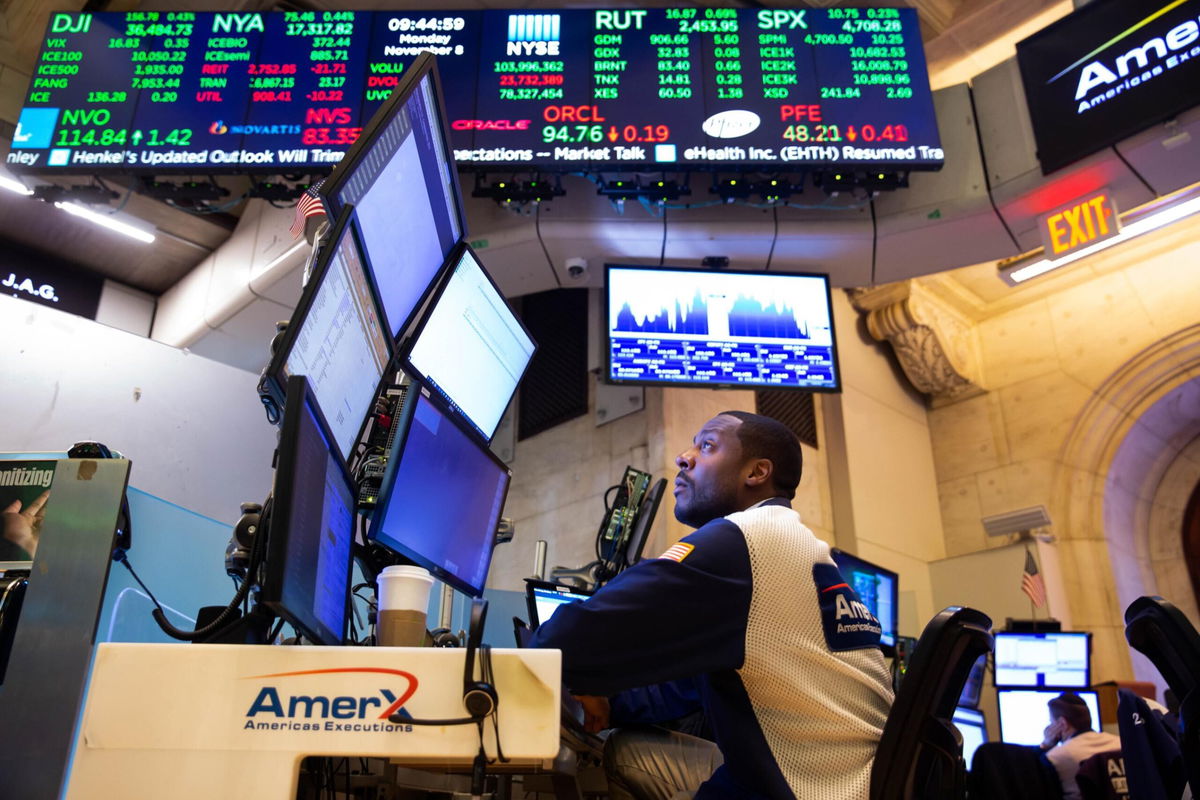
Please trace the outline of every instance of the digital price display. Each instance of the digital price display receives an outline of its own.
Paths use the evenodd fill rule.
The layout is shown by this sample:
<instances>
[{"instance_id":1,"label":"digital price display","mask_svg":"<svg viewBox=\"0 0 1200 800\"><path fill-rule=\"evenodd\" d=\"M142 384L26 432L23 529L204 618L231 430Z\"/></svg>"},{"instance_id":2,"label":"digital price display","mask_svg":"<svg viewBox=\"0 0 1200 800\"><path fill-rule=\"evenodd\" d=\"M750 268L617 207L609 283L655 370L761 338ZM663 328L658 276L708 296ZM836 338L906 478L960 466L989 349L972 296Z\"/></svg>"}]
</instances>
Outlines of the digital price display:
<instances>
[{"instance_id":1,"label":"digital price display","mask_svg":"<svg viewBox=\"0 0 1200 800\"><path fill-rule=\"evenodd\" d=\"M669 8L621 10L412 12L303 11L262 13L152 12L53 14L7 162L20 171L262 172L324 172L337 162L419 52L434 51L444 85L456 159L460 165L566 169L853 166L937 170L943 160L914 9L781 9Z\"/></svg>"}]
</instances>

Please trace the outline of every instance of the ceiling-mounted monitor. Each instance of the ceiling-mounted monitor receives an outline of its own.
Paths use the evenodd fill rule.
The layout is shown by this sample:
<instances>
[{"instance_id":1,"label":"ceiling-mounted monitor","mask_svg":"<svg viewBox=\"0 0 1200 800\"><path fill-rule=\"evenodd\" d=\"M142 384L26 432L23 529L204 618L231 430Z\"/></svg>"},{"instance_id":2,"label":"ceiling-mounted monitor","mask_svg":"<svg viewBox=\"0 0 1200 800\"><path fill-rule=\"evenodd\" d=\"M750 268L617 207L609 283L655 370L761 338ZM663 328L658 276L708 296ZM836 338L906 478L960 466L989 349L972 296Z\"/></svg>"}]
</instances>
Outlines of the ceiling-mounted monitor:
<instances>
[{"instance_id":1,"label":"ceiling-mounted monitor","mask_svg":"<svg viewBox=\"0 0 1200 800\"><path fill-rule=\"evenodd\" d=\"M1200 104L1200 35L1194 3L1165 0L1093 0L1015 45L1042 171L1047 174Z\"/></svg>"},{"instance_id":2,"label":"ceiling-mounted monitor","mask_svg":"<svg viewBox=\"0 0 1200 800\"><path fill-rule=\"evenodd\" d=\"M806 389L812 391L840 391L840 382L828 276L819 274L719 271L616 265L606 266L608 360L606 377L612 383L675 385L713 388L723 386Z\"/></svg>"}]
</instances>

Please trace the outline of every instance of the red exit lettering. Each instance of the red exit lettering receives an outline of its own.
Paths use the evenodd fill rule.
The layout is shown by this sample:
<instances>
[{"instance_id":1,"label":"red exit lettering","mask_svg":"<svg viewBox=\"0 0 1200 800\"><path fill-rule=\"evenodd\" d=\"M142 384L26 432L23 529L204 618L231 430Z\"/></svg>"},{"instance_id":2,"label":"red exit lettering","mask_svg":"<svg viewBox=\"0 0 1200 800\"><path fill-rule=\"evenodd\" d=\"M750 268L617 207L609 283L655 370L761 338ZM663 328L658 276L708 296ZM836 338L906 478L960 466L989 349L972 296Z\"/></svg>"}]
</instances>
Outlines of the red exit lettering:
<instances>
[{"instance_id":1,"label":"red exit lettering","mask_svg":"<svg viewBox=\"0 0 1200 800\"><path fill-rule=\"evenodd\" d=\"M553 105L545 108L543 113L545 121L550 122L602 122L606 119L601 115L596 106L559 106Z\"/></svg>"},{"instance_id":2,"label":"red exit lettering","mask_svg":"<svg viewBox=\"0 0 1200 800\"><path fill-rule=\"evenodd\" d=\"M806 105L784 105L780 107L781 121L798 121L806 119L813 122L820 122L822 117L820 104L808 104Z\"/></svg>"},{"instance_id":3,"label":"red exit lettering","mask_svg":"<svg viewBox=\"0 0 1200 800\"><path fill-rule=\"evenodd\" d=\"M305 125L348 125L351 121L351 109L347 107L341 108L312 108L306 109L305 118Z\"/></svg>"},{"instance_id":4,"label":"red exit lettering","mask_svg":"<svg viewBox=\"0 0 1200 800\"><path fill-rule=\"evenodd\" d=\"M204 64L202 67L202 74L209 75L220 75L228 73L229 64Z\"/></svg>"}]
</instances>

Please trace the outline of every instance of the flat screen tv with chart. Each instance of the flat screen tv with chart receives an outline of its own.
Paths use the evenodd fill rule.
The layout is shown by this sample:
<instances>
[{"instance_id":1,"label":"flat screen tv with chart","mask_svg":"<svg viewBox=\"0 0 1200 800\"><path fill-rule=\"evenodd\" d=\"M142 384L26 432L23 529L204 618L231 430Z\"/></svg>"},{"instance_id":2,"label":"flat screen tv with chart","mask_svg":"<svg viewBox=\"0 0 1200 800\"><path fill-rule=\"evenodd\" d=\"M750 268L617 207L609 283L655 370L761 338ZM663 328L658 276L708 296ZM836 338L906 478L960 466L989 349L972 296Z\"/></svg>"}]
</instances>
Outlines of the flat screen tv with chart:
<instances>
[{"instance_id":1,"label":"flat screen tv with chart","mask_svg":"<svg viewBox=\"0 0 1200 800\"><path fill-rule=\"evenodd\" d=\"M450 252L465 233L465 220L455 164L451 153L439 79L432 54L423 53L405 70L391 96L378 110L320 189L332 218L350 203L356 207L366 253L377 283L392 337L400 337L426 298Z\"/></svg>"},{"instance_id":2,"label":"flat screen tv with chart","mask_svg":"<svg viewBox=\"0 0 1200 800\"><path fill-rule=\"evenodd\" d=\"M348 604L355 523L355 486L309 383L302 375L288 379L289 400L282 425L267 548L266 569L260 599L317 645L339 645L343 643Z\"/></svg>"},{"instance_id":3,"label":"flat screen tv with chart","mask_svg":"<svg viewBox=\"0 0 1200 800\"><path fill-rule=\"evenodd\" d=\"M533 355L536 345L470 247L463 242L452 253L450 270L404 354L407 371L434 389L486 439L491 439Z\"/></svg>"},{"instance_id":4,"label":"flat screen tv with chart","mask_svg":"<svg viewBox=\"0 0 1200 800\"><path fill-rule=\"evenodd\" d=\"M343 458L349 459L393 352L392 342L383 322L378 298L362 257L360 233L355 224L352 208L344 208L323 248L283 338L266 373L276 402L285 403L287 379L296 375L308 376L310 387L333 434Z\"/></svg>"},{"instance_id":5,"label":"flat screen tv with chart","mask_svg":"<svg viewBox=\"0 0 1200 800\"><path fill-rule=\"evenodd\" d=\"M395 442L368 537L403 557L430 570L435 576L471 596L481 596L487 578L498 525L511 478L511 471L448 410L414 385L405 399L401 424L404 429Z\"/></svg>"},{"instance_id":6,"label":"flat screen tv with chart","mask_svg":"<svg viewBox=\"0 0 1200 800\"><path fill-rule=\"evenodd\" d=\"M761 387L832 391L841 390L828 279L827 275L697 270L608 264L606 271L608 360L607 379L614 383L677 385L701 387Z\"/></svg>"}]
</instances>

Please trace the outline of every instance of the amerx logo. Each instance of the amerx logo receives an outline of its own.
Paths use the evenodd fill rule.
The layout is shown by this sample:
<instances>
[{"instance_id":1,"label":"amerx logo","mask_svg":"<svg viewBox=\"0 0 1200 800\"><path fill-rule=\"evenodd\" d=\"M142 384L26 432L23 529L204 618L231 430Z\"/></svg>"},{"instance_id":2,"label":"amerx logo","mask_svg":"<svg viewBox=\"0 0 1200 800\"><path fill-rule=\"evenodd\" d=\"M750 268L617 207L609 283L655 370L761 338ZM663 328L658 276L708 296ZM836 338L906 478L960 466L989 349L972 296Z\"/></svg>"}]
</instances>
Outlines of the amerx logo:
<instances>
[{"instance_id":1,"label":"amerx logo","mask_svg":"<svg viewBox=\"0 0 1200 800\"><path fill-rule=\"evenodd\" d=\"M1110 39L1070 65L1048 80L1047 85L1052 84L1082 64L1074 98L1079 104L1076 113L1081 113L1176 67L1194 57L1200 56L1200 46L1196 45L1200 32L1197 20L1187 19L1162 36L1154 36L1107 62L1099 56L1161 17L1190 0L1174 0Z\"/></svg>"},{"instance_id":2,"label":"amerx logo","mask_svg":"<svg viewBox=\"0 0 1200 800\"><path fill-rule=\"evenodd\" d=\"M508 19L508 30L506 54L512 56L558 56L560 52L560 28L561 14L511 14Z\"/></svg>"},{"instance_id":3,"label":"amerx logo","mask_svg":"<svg viewBox=\"0 0 1200 800\"><path fill-rule=\"evenodd\" d=\"M402 678L404 688L399 689L395 686L378 688L376 694L331 696L324 694L285 694L275 685L262 685L249 707L243 728L249 730L284 730L345 732L394 731L402 727L387 720L392 714L408 715L402 707L416 693L419 680L411 673L392 669L363 667L321 669L248 676L247 680L283 679L332 674L373 674Z\"/></svg>"}]
</instances>

